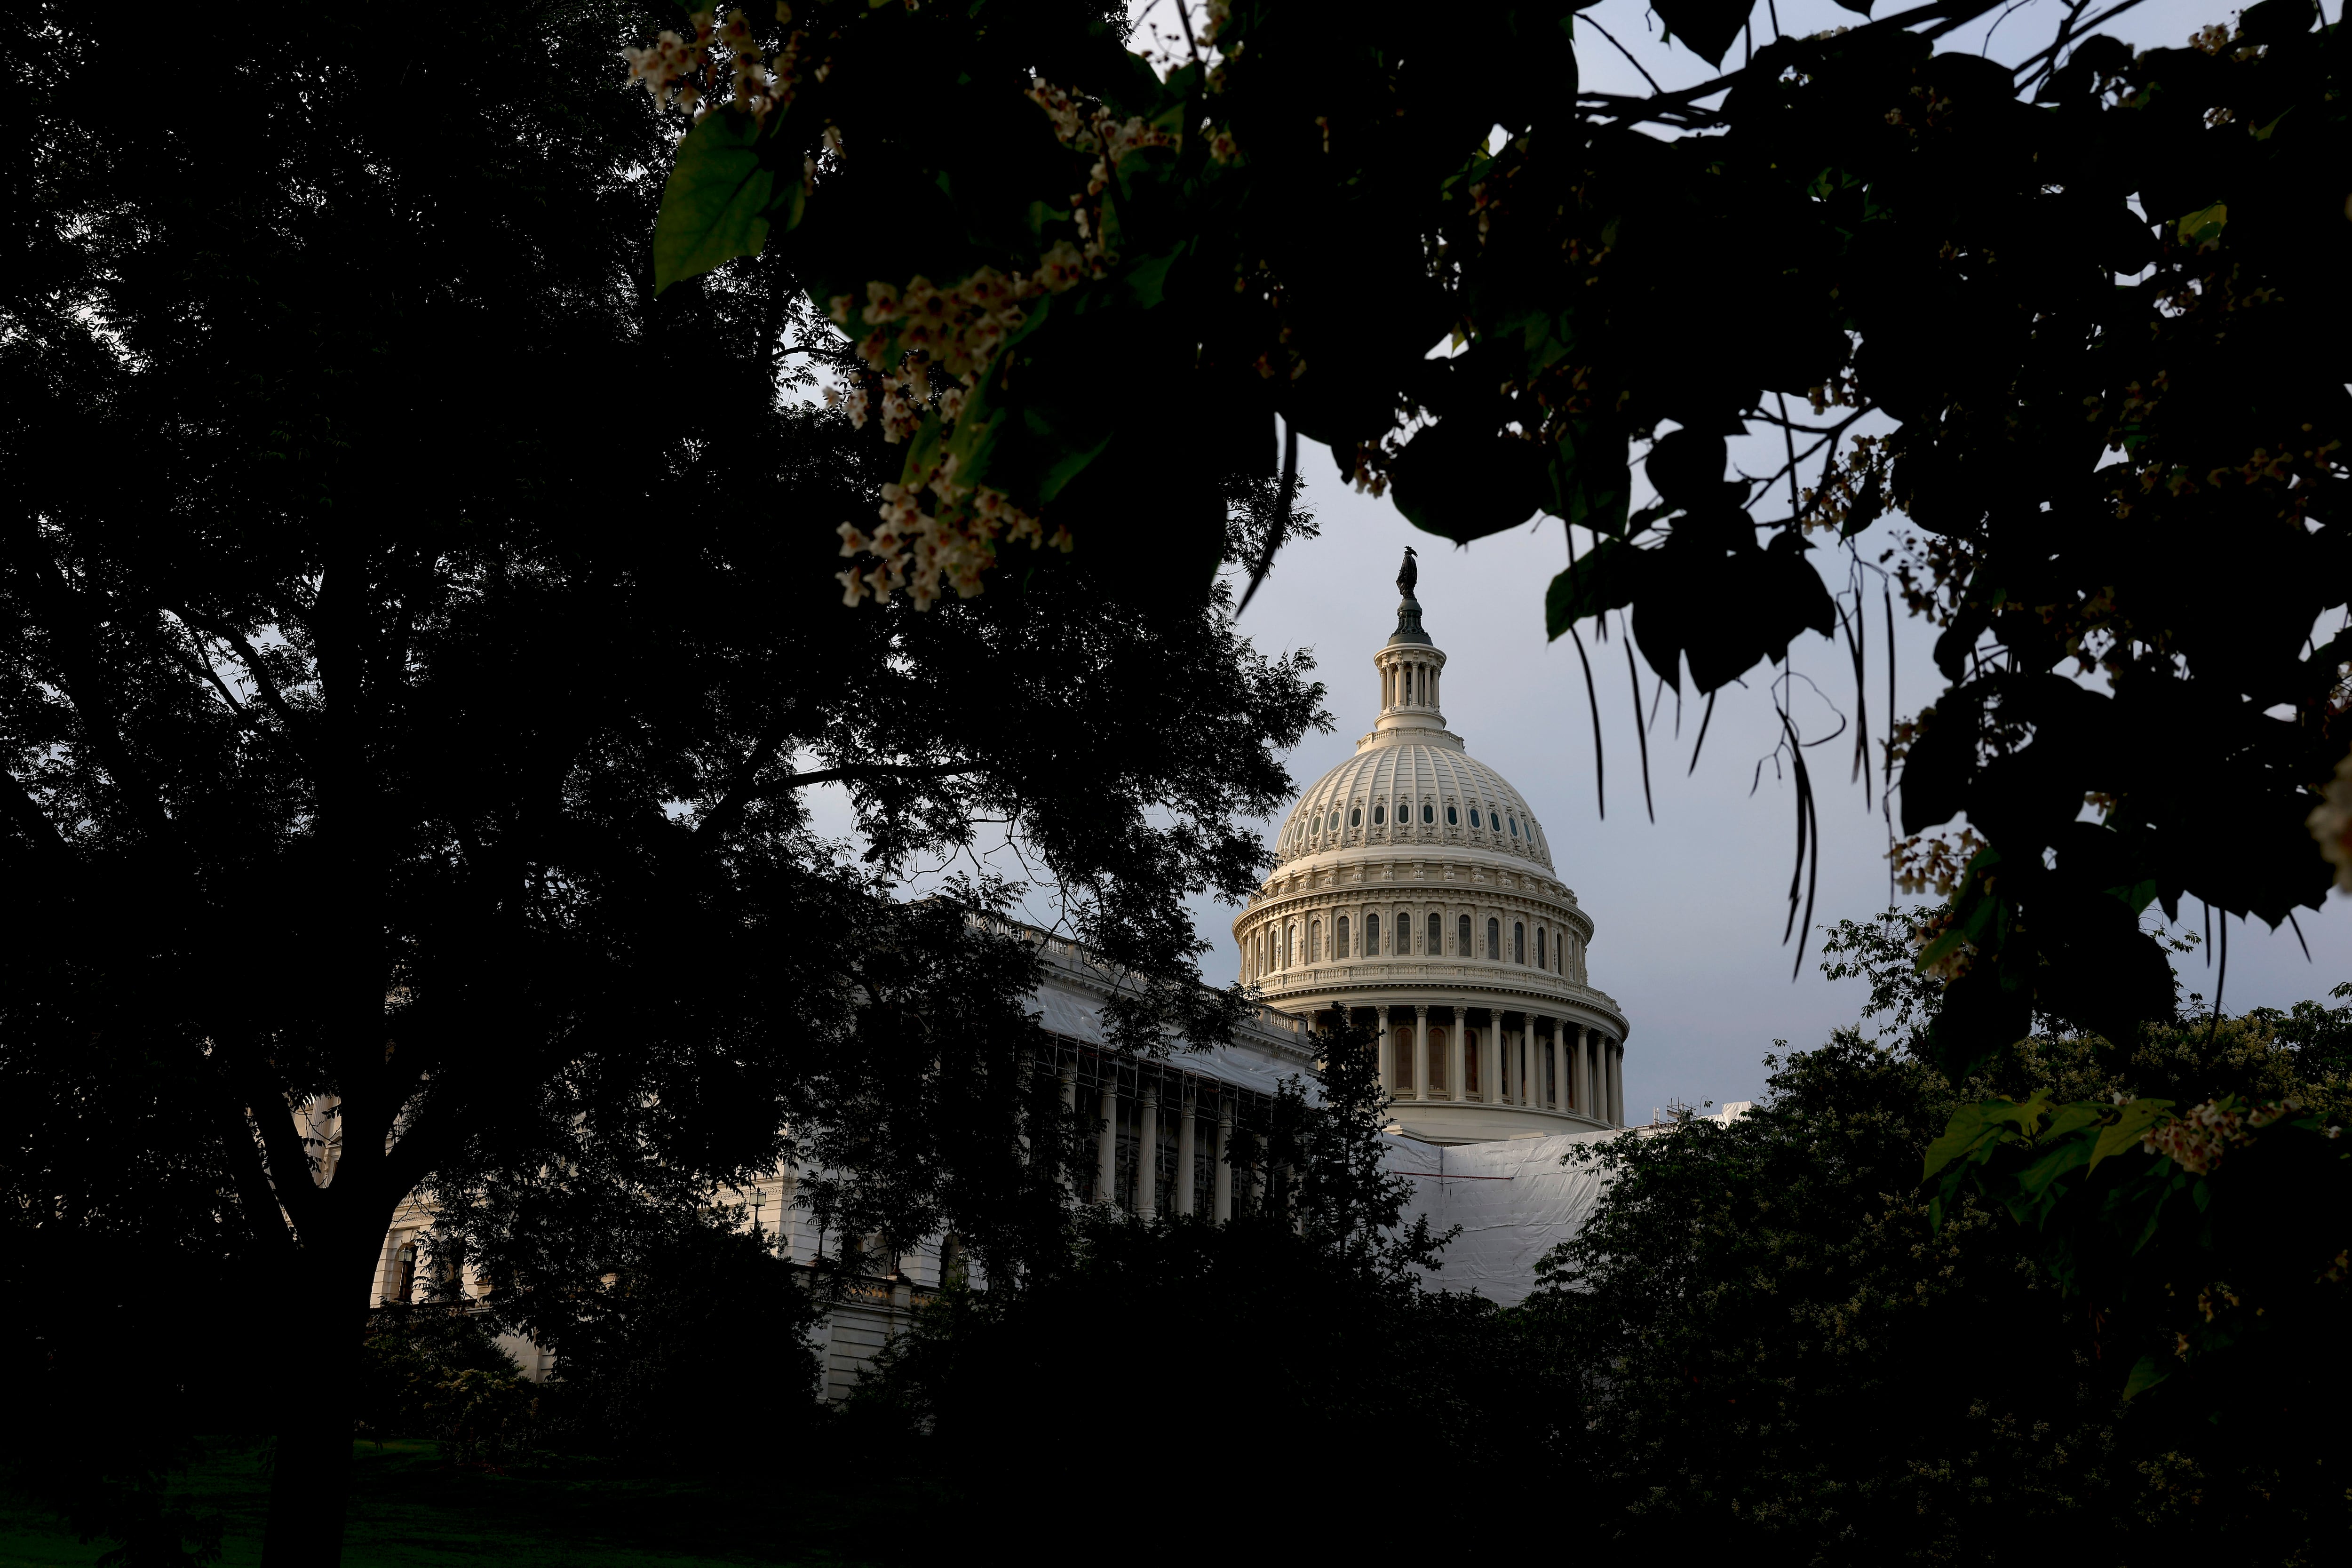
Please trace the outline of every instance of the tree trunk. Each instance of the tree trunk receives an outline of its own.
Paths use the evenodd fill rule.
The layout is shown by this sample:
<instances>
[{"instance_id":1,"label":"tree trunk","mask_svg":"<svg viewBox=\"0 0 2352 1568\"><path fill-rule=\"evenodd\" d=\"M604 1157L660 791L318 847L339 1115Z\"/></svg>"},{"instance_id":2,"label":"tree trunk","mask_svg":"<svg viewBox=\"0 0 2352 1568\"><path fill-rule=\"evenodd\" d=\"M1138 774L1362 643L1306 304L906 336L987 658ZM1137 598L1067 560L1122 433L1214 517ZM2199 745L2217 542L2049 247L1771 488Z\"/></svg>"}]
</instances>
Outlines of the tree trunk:
<instances>
[{"instance_id":1,"label":"tree trunk","mask_svg":"<svg viewBox=\"0 0 2352 1568\"><path fill-rule=\"evenodd\" d=\"M276 1448L262 1556L263 1568L340 1568L347 1514L357 1400L358 1366L383 1226L367 1237L339 1235L299 1267L288 1292L289 1328L282 1359L265 1366L262 1374L274 1380Z\"/></svg>"}]
</instances>

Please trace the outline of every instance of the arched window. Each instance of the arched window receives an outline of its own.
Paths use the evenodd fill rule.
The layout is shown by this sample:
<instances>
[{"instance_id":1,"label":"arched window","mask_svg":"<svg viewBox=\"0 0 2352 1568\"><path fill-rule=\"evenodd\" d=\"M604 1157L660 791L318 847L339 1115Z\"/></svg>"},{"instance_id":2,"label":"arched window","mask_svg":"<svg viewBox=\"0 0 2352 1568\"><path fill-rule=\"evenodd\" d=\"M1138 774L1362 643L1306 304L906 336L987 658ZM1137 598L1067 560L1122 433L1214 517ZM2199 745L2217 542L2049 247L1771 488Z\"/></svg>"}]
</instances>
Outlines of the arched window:
<instances>
[{"instance_id":1,"label":"arched window","mask_svg":"<svg viewBox=\"0 0 2352 1568\"><path fill-rule=\"evenodd\" d=\"M1524 922L1514 921L1513 962L1524 965L1527 961L1526 936L1526 928Z\"/></svg>"},{"instance_id":2,"label":"arched window","mask_svg":"<svg viewBox=\"0 0 2352 1568\"><path fill-rule=\"evenodd\" d=\"M1365 919L1365 957L1379 956L1381 950L1381 921L1378 914L1368 914Z\"/></svg>"},{"instance_id":3,"label":"arched window","mask_svg":"<svg viewBox=\"0 0 2352 1568\"><path fill-rule=\"evenodd\" d=\"M1459 826L1458 808L1454 805L1450 804L1445 807L1445 815L1446 822L1449 826Z\"/></svg>"},{"instance_id":4,"label":"arched window","mask_svg":"<svg viewBox=\"0 0 2352 1568\"><path fill-rule=\"evenodd\" d=\"M1296 927L1286 927L1284 932L1282 966L1286 969L1291 966L1293 961L1296 931Z\"/></svg>"},{"instance_id":5,"label":"arched window","mask_svg":"<svg viewBox=\"0 0 2352 1568\"><path fill-rule=\"evenodd\" d=\"M1518 826L1514 816L1508 819L1508 826L1511 836L1516 838L1519 837Z\"/></svg>"},{"instance_id":6,"label":"arched window","mask_svg":"<svg viewBox=\"0 0 2352 1568\"><path fill-rule=\"evenodd\" d=\"M1499 961L1501 954L1499 921L1490 918L1486 923L1486 958Z\"/></svg>"},{"instance_id":7,"label":"arched window","mask_svg":"<svg viewBox=\"0 0 2352 1568\"><path fill-rule=\"evenodd\" d=\"M1393 948L1396 955L1401 957L1410 955L1412 932L1410 914L1401 910L1396 913L1393 927Z\"/></svg>"},{"instance_id":8,"label":"arched window","mask_svg":"<svg viewBox=\"0 0 2352 1568\"><path fill-rule=\"evenodd\" d=\"M1360 806L1350 807L1349 815L1349 826L1352 827L1360 826L1362 815Z\"/></svg>"},{"instance_id":9,"label":"arched window","mask_svg":"<svg viewBox=\"0 0 2352 1568\"><path fill-rule=\"evenodd\" d=\"M1384 826L1386 821L1386 809L1384 804L1376 804L1373 807L1373 815L1372 819L1374 826Z\"/></svg>"},{"instance_id":10,"label":"arched window","mask_svg":"<svg viewBox=\"0 0 2352 1568\"><path fill-rule=\"evenodd\" d=\"M1549 970L1549 966L1547 955L1546 936L1546 929L1539 925L1536 932L1536 947L1537 962L1536 966L1539 969Z\"/></svg>"},{"instance_id":11,"label":"arched window","mask_svg":"<svg viewBox=\"0 0 2352 1568\"><path fill-rule=\"evenodd\" d=\"M1481 815L1477 807L1474 806L1469 811L1469 825L1474 830L1481 827Z\"/></svg>"},{"instance_id":12,"label":"arched window","mask_svg":"<svg viewBox=\"0 0 2352 1568\"><path fill-rule=\"evenodd\" d=\"M1429 1088L1433 1093L1443 1093L1447 1088L1449 1079L1448 1061L1448 1030L1441 1026L1429 1028Z\"/></svg>"},{"instance_id":13,"label":"arched window","mask_svg":"<svg viewBox=\"0 0 2352 1568\"><path fill-rule=\"evenodd\" d=\"M1392 1081L1396 1089L1408 1092L1414 1087L1413 1031L1410 1026L1396 1026L1391 1029L1391 1053L1392 1067Z\"/></svg>"},{"instance_id":14,"label":"arched window","mask_svg":"<svg viewBox=\"0 0 2352 1568\"><path fill-rule=\"evenodd\" d=\"M1424 825L1433 825L1434 821L1434 808L1433 805L1424 802L1422 807L1422 820Z\"/></svg>"},{"instance_id":15,"label":"arched window","mask_svg":"<svg viewBox=\"0 0 2352 1568\"><path fill-rule=\"evenodd\" d=\"M1465 914L1458 917L1456 952L1458 956L1466 957L1471 956L1473 942L1471 918Z\"/></svg>"},{"instance_id":16,"label":"arched window","mask_svg":"<svg viewBox=\"0 0 2352 1568\"><path fill-rule=\"evenodd\" d=\"M1312 922L1309 929L1308 950L1307 961L1311 963L1319 962L1321 958L1321 923L1319 920Z\"/></svg>"},{"instance_id":17,"label":"arched window","mask_svg":"<svg viewBox=\"0 0 2352 1568\"><path fill-rule=\"evenodd\" d=\"M1432 957L1441 956L1443 952L1442 916L1433 912L1427 916L1426 928L1425 952Z\"/></svg>"},{"instance_id":18,"label":"arched window","mask_svg":"<svg viewBox=\"0 0 2352 1568\"><path fill-rule=\"evenodd\" d=\"M1349 919L1342 915L1336 920L1335 927L1334 959L1344 959L1349 956Z\"/></svg>"}]
</instances>

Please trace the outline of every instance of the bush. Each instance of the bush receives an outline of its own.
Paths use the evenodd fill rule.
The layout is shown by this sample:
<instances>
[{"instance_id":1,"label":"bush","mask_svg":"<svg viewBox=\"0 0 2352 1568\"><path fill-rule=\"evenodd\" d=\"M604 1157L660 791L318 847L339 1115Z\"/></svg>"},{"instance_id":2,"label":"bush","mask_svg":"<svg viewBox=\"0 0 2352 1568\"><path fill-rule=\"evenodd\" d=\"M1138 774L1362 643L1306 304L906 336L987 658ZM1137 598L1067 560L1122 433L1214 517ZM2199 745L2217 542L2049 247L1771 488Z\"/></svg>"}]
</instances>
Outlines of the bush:
<instances>
[{"instance_id":1,"label":"bush","mask_svg":"<svg viewBox=\"0 0 2352 1568\"><path fill-rule=\"evenodd\" d=\"M428 1437L441 1442L445 1458L456 1463L498 1462L513 1458L528 1447L535 1432L538 1393L479 1321L424 1308L384 1310L367 1339L361 1361L358 1437L380 1443L394 1436Z\"/></svg>"},{"instance_id":2,"label":"bush","mask_svg":"<svg viewBox=\"0 0 2352 1568\"><path fill-rule=\"evenodd\" d=\"M2131 1359L2099 1310L2054 1285L2039 1235L1968 1193L1937 1228L1920 1188L1922 1155L1961 1100L2051 1088L2071 1096L2181 1092L2188 1084L2271 1095L2293 1088L2297 1048L2257 1018L2151 1031L2122 1063L2092 1041L2022 1040L1958 1094L1919 1058L1843 1032L1822 1047L1774 1061L1768 1098L1747 1118L1613 1140L1586 1152L1610 1178L1588 1228L1545 1260L1549 1287L1528 1306L1583 1352L1587 1472L1601 1492L1596 1513L1629 1540L1696 1525L1727 1552L1804 1563L1994 1563L2021 1548L2124 1563L2200 1542L2281 1563L2329 1560L2345 1531L2344 1446L2333 1422L2273 1420L2260 1433L2179 1417L2150 1396L2122 1397Z\"/></svg>"},{"instance_id":3,"label":"bush","mask_svg":"<svg viewBox=\"0 0 2352 1568\"><path fill-rule=\"evenodd\" d=\"M697 1221L645 1242L605 1283L573 1292L558 1310L542 1307L531 1327L554 1353L557 1383L547 1390L543 1432L550 1442L658 1468L689 1468L793 1441L819 1419L820 1364L809 1336L822 1304L764 1238Z\"/></svg>"}]
</instances>

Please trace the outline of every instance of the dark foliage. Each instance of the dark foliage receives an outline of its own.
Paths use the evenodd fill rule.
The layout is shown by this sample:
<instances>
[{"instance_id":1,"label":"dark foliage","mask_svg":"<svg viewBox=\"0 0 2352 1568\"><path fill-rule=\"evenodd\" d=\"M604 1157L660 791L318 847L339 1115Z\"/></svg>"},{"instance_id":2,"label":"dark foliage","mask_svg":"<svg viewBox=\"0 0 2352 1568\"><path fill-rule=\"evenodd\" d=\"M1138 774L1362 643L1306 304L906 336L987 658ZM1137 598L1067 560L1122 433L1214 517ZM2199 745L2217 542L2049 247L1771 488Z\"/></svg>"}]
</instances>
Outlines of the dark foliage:
<instances>
[{"instance_id":1,"label":"dark foliage","mask_svg":"<svg viewBox=\"0 0 2352 1568\"><path fill-rule=\"evenodd\" d=\"M2050 1239L1970 1192L1932 1224L1919 1160L1960 1102L1926 1061L1846 1035L1779 1061L1765 1102L1728 1125L1699 1120L1655 1136L1621 1138L1592 1152L1612 1184L1592 1225L1546 1261L1554 1288L1528 1307L1585 1352L1585 1413L1602 1516L1626 1542L1691 1531L1738 1554L1811 1563L2005 1562L2023 1540L2059 1555L2120 1563L2178 1551L2250 1552L2258 1562L2329 1562L2348 1524L2342 1483L2352 1457L2307 1383L2264 1381L2240 1365L2230 1398L2123 1397L2137 1345L2132 1320L2051 1268ZM2151 1041L2142 1059L2158 1076L2195 1056L2194 1078L2275 1079L2292 1070L2293 1054L2258 1029L2205 1049L2201 1031ZM2110 1074L2092 1042L2042 1039L1991 1066L1999 1086L2021 1093Z\"/></svg>"},{"instance_id":2,"label":"dark foliage","mask_svg":"<svg viewBox=\"0 0 2352 1568\"><path fill-rule=\"evenodd\" d=\"M761 1238L709 1224L678 1224L667 1234L645 1238L604 1279L582 1288L566 1313L541 1312L534 1321L535 1335L555 1356L558 1383L543 1389L539 1436L545 1446L609 1456L637 1466L689 1470L701 1466L732 1467L745 1452L799 1453L822 1428L816 1401L821 1370L808 1337L823 1301Z\"/></svg>"},{"instance_id":3,"label":"dark foliage","mask_svg":"<svg viewBox=\"0 0 2352 1568\"><path fill-rule=\"evenodd\" d=\"M919 918L873 909L899 873L1013 838L1069 892L1070 921L1135 976L1118 1017L1137 1038L1212 1037L1242 1004L1201 987L1183 898L1246 889L1260 848L1245 826L1288 791L1276 754L1320 717L1305 658L1263 658L1198 595L1150 616L1115 606L1085 568L978 602L853 616L830 581L839 521L872 515L882 443L788 398L789 276L751 265L654 298L647 248L667 132L624 81L614 51L660 18L626 0L548 0L515 9L409 8L394 40L373 13L208 17L204 68L152 114L93 91L115 47L58 5L7 14L11 279L0 343L0 745L8 767L0 850L21 935L0 962L0 1068L11 1085L9 1251L121 1254L106 1276L213 1280L242 1295L271 1356L241 1363L248 1387L309 1366L316 1397L277 1405L275 1561L332 1561L368 1286L393 1206L436 1180L457 1200L557 1178L603 1184L524 1219L690 1208L782 1153L782 1127L866 1116L857 1052L974 1022L1009 1030L1026 962L953 913ZM944 1156L907 1202L981 1202L951 1148L892 1132L865 1140L876 1162ZM874 858L856 867L811 829L806 795L821 782L847 789ZM942 985L896 985L887 1019L860 1010L865 984L910 942L929 942ZM162 13L111 25L152 38L185 30ZM917 1097L952 1087L918 1068L904 1088ZM224 1404L192 1415L203 1426L246 1418Z\"/></svg>"},{"instance_id":4,"label":"dark foliage","mask_svg":"<svg viewBox=\"0 0 2352 1568\"><path fill-rule=\"evenodd\" d=\"M1573 1411L1570 1348L1538 1324L1475 1297L1425 1289L1419 1271L1446 1238L1429 1237L1425 1221L1400 1230L1403 1181L1379 1169L1381 1098L1369 1035L1342 1027L1326 1035L1318 1096L1290 1092L1238 1150L1267 1176L1263 1204L1223 1227L1188 1217L1141 1225L1115 1215L1087 1214L1061 1266L986 1291L949 1290L886 1355L845 1410L845 1437L887 1464L945 1479L977 1519L1011 1530L1047 1488L1059 1519L1086 1530L1115 1528L1134 1504L1125 1484L1077 1481L1094 1471L1069 1461L1095 1447L1097 1432L1133 1433L1139 1395L1150 1454L1171 1457L1206 1495L1230 1495L1247 1518L1248 1551L1328 1550L1333 1521L1294 1502L1302 1489L1364 1490L1367 1466L1393 1462L1435 1497L1482 1496L1504 1476L1512 1487L1549 1470L1568 1450ZM1550 1536L1551 1523L1506 1511L1480 1524L1480 1540L1500 1544ZM1450 1530L1402 1510L1382 1517L1382 1538L1395 1545L1435 1544ZM1183 1534L1123 1542L1152 1562L1189 1554L1199 1544Z\"/></svg>"}]
</instances>

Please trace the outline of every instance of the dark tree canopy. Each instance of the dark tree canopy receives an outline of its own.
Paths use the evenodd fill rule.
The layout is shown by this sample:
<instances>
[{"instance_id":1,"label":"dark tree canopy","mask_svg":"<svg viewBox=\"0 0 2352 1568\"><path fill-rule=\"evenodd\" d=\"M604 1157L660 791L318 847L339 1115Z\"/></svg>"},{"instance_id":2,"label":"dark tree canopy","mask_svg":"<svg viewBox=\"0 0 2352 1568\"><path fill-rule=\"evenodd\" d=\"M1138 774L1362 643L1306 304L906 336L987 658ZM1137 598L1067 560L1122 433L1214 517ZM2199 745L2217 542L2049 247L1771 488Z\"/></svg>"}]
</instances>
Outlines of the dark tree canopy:
<instances>
[{"instance_id":1,"label":"dark tree canopy","mask_svg":"<svg viewBox=\"0 0 2352 1568\"><path fill-rule=\"evenodd\" d=\"M277 1352L320 1366L327 1404L283 1418L271 1561L331 1561L340 1523L341 1383L393 1206L436 1179L460 1197L568 1169L607 1184L600 1202L702 1202L716 1181L773 1165L785 1125L873 1121L857 1080L884 1048L914 1069L892 1113L954 1086L921 1067L973 1016L1011 1042L1032 972L1024 950L970 922L998 897L979 881L929 913L888 902L898 877L1010 837L1068 894L1070 922L1135 977L1121 1019L1139 1049L1215 1034L1244 1004L1201 987L1183 897L1246 889L1262 851L1246 825L1289 792L1277 755L1322 717L1305 657L1261 657L1203 595L1135 614L1076 570L978 601L852 615L827 577L835 524L875 508L880 437L786 395L794 312L776 268L746 265L655 300L647 250L666 137L613 58L651 15L623 4L404 13L400 49L362 16L223 17L170 114L126 115L85 84L106 68L100 43L56 6L14 13L10 219L18 240L1 354L8 516L0 525L0 726L9 770L1 850L20 929L0 977L0 1053L42 1113L12 1156L12 1233L84 1226L135 1247L149 1179L271 1315ZM845 787L872 849L860 864L812 831L806 795L822 782ZM901 1195L908 1226L971 1199L950 1167ZM171 1098L162 1116L99 1092L133 1079ZM873 1172L924 1155L892 1136L874 1148ZM125 1129L153 1140L107 1166ZM875 984L893 951L911 982Z\"/></svg>"}]
</instances>

